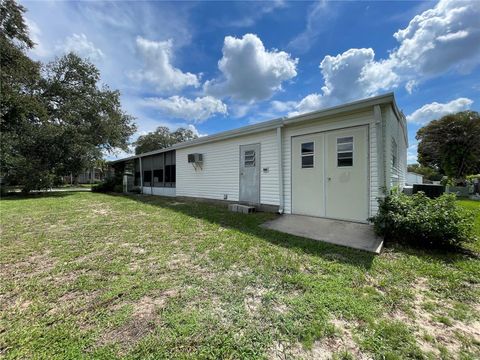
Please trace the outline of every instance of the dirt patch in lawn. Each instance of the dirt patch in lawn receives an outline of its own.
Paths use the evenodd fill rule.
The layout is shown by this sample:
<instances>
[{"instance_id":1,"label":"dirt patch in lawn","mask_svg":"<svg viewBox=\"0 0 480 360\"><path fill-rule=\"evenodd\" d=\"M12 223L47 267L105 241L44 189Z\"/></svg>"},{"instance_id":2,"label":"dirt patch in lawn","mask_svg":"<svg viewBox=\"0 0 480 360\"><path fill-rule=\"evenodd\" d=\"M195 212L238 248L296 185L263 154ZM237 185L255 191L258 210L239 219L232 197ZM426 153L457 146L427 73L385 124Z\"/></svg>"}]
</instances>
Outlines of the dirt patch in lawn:
<instances>
[{"instance_id":1,"label":"dirt patch in lawn","mask_svg":"<svg viewBox=\"0 0 480 360\"><path fill-rule=\"evenodd\" d=\"M50 250L40 254L34 254L27 257L23 260L5 264L0 267L0 274L2 278L9 279L27 279L43 275L48 273L56 266L57 262L51 255Z\"/></svg>"},{"instance_id":2,"label":"dirt patch in lawn","mask_svg":"<svg viewBox=\"0 0 480 360\"><path fill-rule=\"evenodd\" d=\"M332 321L335 326L337 334L333 336L326 337L313 343L312 347L308 349L299 343L290 344L282 342L275 342L268 353L268 358L272 360L283 360L295 358L310 360L330 360L337 354L347 353L351 355L356 359L363 360L372 359L369 355L362 353L353 338L352 331L352 324L340 319L336 319Z\"/></svg>"},{"instance_id":3,"label":"dirt patch in lawn","mask_svg":"<svg viewBox=\"0 0 480 360\"><path fill-rule=\"evenodd\" d=\"M410 326L415 332L417 342L422 351L431 353L439 357L441 354L439 347L443 346L452 354L458 354L462 351L463 344L460 338L480 339L480 321L475 321L468 323L450 319L451 324L445 324L438 320L438 316L444 316L451 307L447 300L439 300L428 297L429 288L425 279L418 279L413 286L414 292L414 299L410 306L408 314L400 310L393 312L392 317ZM434 310L431 314L422 306L428 302Z\"/></svg>"},{"instance_id":4,"label":"dirt patch in lawn","mask_svg":"<svg viewBox=\"0 0 480 360\"><path fill-rule=\"evenodd\" d=\"M254 317L258 315L262 306L262 302L265 295L269 290L261 286L254 287L250 286L245 289L246 295L244 299L244 306L246 311L250 316Z\"/></svg>"},{"instance_id":5,"label":"dirt patch in lawn","mask_svg":"<svg viewBox=\"0 0 480 360\"><path fill-rule=\"evenodd\" d=\"M165 307L167 301L177 295L177 290L167 290L155 296L144 296L137 301L132 303L128 302L122 302L110 307L114 311L122 307L129 304L133 305L133 310L130 319L125 323L104 333L98 341L96 346L103 346L112 343L118 343L122 349L126 349L134 345L145 336L152 332L161 320L157 313L159 309Z\"/></svg>"}]
</instances>

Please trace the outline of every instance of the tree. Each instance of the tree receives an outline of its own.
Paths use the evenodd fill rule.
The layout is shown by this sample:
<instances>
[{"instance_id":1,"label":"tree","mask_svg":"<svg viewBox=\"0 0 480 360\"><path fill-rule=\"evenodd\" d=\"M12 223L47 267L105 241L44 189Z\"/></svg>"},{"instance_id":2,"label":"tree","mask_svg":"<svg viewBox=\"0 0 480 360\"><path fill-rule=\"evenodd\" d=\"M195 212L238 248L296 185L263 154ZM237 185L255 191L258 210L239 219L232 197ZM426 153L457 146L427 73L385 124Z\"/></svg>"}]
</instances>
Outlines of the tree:
<instances>
[{"instance_id":1,"label":"tree","mask_svg":"<svg viewBox=\"0 0 480 360\"><path fill-rule=\"evenodd\" d=\"M42 84L43 91L42 95L46 102L49 116L48 123L54 124L59 131L56 139L61 148L61 155L57 162L62 166L57 170L63 173L72 173L76 175L86 167L91 167L96 160L102 157L104 152L110 152L116 148L128 150L128 139L134 132L133 118L122 111L120 101L120 92L110 89L105 85L98 87L100 76L98 69L88 61L74 54L70 53L48 64L45 68Z\"/></svg>"},{"instance_id":2,"label":"tree","mask_svg":"<svg viewBox=\"0 0 480 360\"><path fill-rule=\"evenodd\" d=\"M439 169L439 172L446 175L451 178L459 180L463 180L466 175L480 172L480 117L478 112L470 111L465 111L454 114L447 115L438 120L434 120L427 125L418 130L416 137L419 142L418 147L418 160L421 165Z\"/></svg>"},{"instance_id":3,"label":"tree","mask_svg":"<svg viewBox=\"0 0 480 360\"><path fill-rule=\"evenodd\" d=\"M94 65L74 54L68 54L44 66L28 58L25 51L35 45L28 36L28 31L23 18L24 8L11 0L0 0L0 36L1 48L0 55L1 97L0 108L1 114L0 131L1 155L0 159L1 173L12 183L22 184L25 193L31 190L51 187L59 176L69 173L75 174L115 148L128 149L128 138L135 132L133 118L122 111L119 92L104 86L99 86L100 74Z\"/></svg>"},{"instance_id":4,"label":"tree","mask_svg":"<svg viewBox=\"0 0 480 360\"><path fill-rule=\"evenodd\" d=\"M418 164L409 164L407 168L408 172L412 172L418 174L423 175L425 179L432 181L439 181L441 180L443 176L437 170L430 167L426 167Z\"/></svg>"},{"instance_id":5,"label":"tree","mask_svg":"<svg viewBox=\"0 0 480 360\"><path fill-rule=\"evenodd\" d=\"M46 115L46 110L40 96L40 63L32 61L24 53L35 45L28 35L28 29L23 19L24 7L11 0L0 0L0 121L0 171L2 175L13 175L12 171L20 173L19 167L26 165L28 161L25 154L18 150L21 143L29 143L33 131L32 124L41 121Z\"/></svg>"},{"instance_id":6,"label":"tree","mask_svg":"<svg viewBox=\"0 0 480 360\"><path fill-rule=\"evenodd\" d=\"M178 143L199 138L192 130L183 128L179 128L173 132L170 132L169 128L164 126L159 126L156 130L145 135L139 136L135 143L135 154L140 154L168 147Z\"/></svg>"}]
</instances>

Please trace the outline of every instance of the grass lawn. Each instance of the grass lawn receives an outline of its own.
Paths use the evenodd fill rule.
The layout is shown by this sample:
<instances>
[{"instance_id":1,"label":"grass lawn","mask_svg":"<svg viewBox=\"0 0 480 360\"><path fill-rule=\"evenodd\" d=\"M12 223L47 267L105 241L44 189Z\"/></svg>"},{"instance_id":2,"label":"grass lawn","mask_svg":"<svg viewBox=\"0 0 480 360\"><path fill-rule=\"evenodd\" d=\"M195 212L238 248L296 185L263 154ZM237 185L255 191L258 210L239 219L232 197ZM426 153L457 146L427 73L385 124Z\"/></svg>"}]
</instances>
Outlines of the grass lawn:
<instances>
[{"instance_id":1,"label":"grass lawn","mask_svg":"<svg viewBox=\"0 0 480 360\"><path fill-rule=\"evenodd\" d=\"M224 208L200 203L187 203L150 196L116 196L84 192L72 193L64 192L28 197L12 197L1 200L0 297L0 357L9 358L162 358L250 358L288 359L293 358L327 359L374 358L382 359L425 358L480 359L480 240L471 245L470 251L460 254L423 251L398 246L386 248L379 256L313 241L260 228L259 224L276 216L272 214L243 215L229 212ZM480 210L480 203L461 201L462 205ZM480 213L475 230L480 238Z\"/></svg>"}]
</instances>

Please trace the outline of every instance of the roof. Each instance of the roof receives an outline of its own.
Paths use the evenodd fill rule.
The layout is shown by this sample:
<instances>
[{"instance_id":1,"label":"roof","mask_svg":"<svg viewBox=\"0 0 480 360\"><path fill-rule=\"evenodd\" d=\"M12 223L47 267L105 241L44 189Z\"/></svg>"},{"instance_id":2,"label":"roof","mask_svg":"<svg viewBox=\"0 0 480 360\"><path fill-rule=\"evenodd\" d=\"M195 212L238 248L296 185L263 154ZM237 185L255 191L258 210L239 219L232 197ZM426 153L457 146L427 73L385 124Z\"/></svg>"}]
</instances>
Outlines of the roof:
<instances>
[{"instance_id":1,"label":"roof","mask_svg":"<svg viewBox=\"0 0 480 360\"><path fill-rule=\"evenodd\" d=\"M271 120L230 130L184 142L165 148L144 153L116 160L110 162L110 164L126 161L138 158L193 146L211 142L223 140L239 136L271 130L284 126L300 123L349 112L356 111L375 105L392 104L394 111L399 118L404 118L403 114L398 108L395 101L394 93L390 92L385 94L356 101L303 114L290 117L284 117Z\"/></svg>"}]
</instances>

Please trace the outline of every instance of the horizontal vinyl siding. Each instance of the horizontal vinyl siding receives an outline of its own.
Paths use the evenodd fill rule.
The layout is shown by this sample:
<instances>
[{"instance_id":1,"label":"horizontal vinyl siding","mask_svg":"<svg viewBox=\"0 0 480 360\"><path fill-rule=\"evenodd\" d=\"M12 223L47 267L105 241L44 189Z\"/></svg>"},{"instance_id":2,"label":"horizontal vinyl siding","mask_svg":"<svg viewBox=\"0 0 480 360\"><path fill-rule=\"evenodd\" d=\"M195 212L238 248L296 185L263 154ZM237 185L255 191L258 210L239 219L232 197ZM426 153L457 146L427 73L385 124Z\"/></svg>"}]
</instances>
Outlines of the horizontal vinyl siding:
<instances>
[{"instance_id":1,"label":"horizontal vinyl siding","mask_svg":"<svg viewBox=\"0 0 480 360\"><path fill-rule=\"evenodd\" d=\"M378 162L378 144L377 125L373 116L372 115L371 121L369 127L369 156L370 168L369 179L370 183L369 210L369 215L372 216L376 214L378 210L379 185Z\"/></svg>"},{"instance_id":2,"label":"horizontal vinyl siding","mask_svg":"<svg viewBox=\"0 0 480 360\"><path fill-rule=\"evenodd\" d=\"M385 164L388 173L387 178L387 185L390 189L393 186L400 186L401 188L405 187L407 166L407 143L405 139L404 131L403 127L407 127L403 119L398 119L390 105L386 110L386 160ZM392 139L394 139L397 144L397 167L392 167Z\"/></svg>"},{"instance_id":3,"label":"horizontal vinyl siding","mask_svg":"<svg viewBox=\"0 0 480 360\"><path fill-rule=\"evenodd\" d=\"M176 195L176 189L172 187L142 187L142 193L144 194L153 195L166 196L175 197Z\"/></svg>"},{"instance_id":4,"label":"horizontal vinyl siding","mask_svg":"<svg viewBox=\"0 0 480 360\"><path fill-rule=\"evenodd\" d=\"M184 196L223 200L225 193L229 201L239 201L239 169L240 145L260 143L260 203L271 205L279 205L278 175L276 139L276 130L270 130L257 134L247 135L225 140L190 147L176 150L176 196ZM203 164L202 169L195 170L192 164L188 163L186 156L191 153L203 153ZM268 172L264 173L262 168L268 168Z\"/></svg>"},{"instance_id":5,"label":"horizontal vinyl siding","mask_svg":"<svg viewBox=\"0 0 480 360\"><path fill-rule=\"evenodd\" d=\"M285 213L291 213L292 209L291 173L291 137L296 136L325 131L336 130L342 128L362 125L371 125L374 122L373 117L373 107L365 111L353 113L348 115L337 116L319 121L315 121L296 126L288 126L284 128L283 137L283 151L284 181L284 191ZM370 168L369 175L370 181L376 181L376 158L370 158ZM370 186L370 199L375 195ZM369 137L373 136L371 126L370 129ZM370 202L370 212L372 208L372 199ZM370 139L371 142L377 139ZM375 168L375 170L372 169L372 164ZM370 144L370 152L372 147Z\"/></svg>"}]
</instances>

